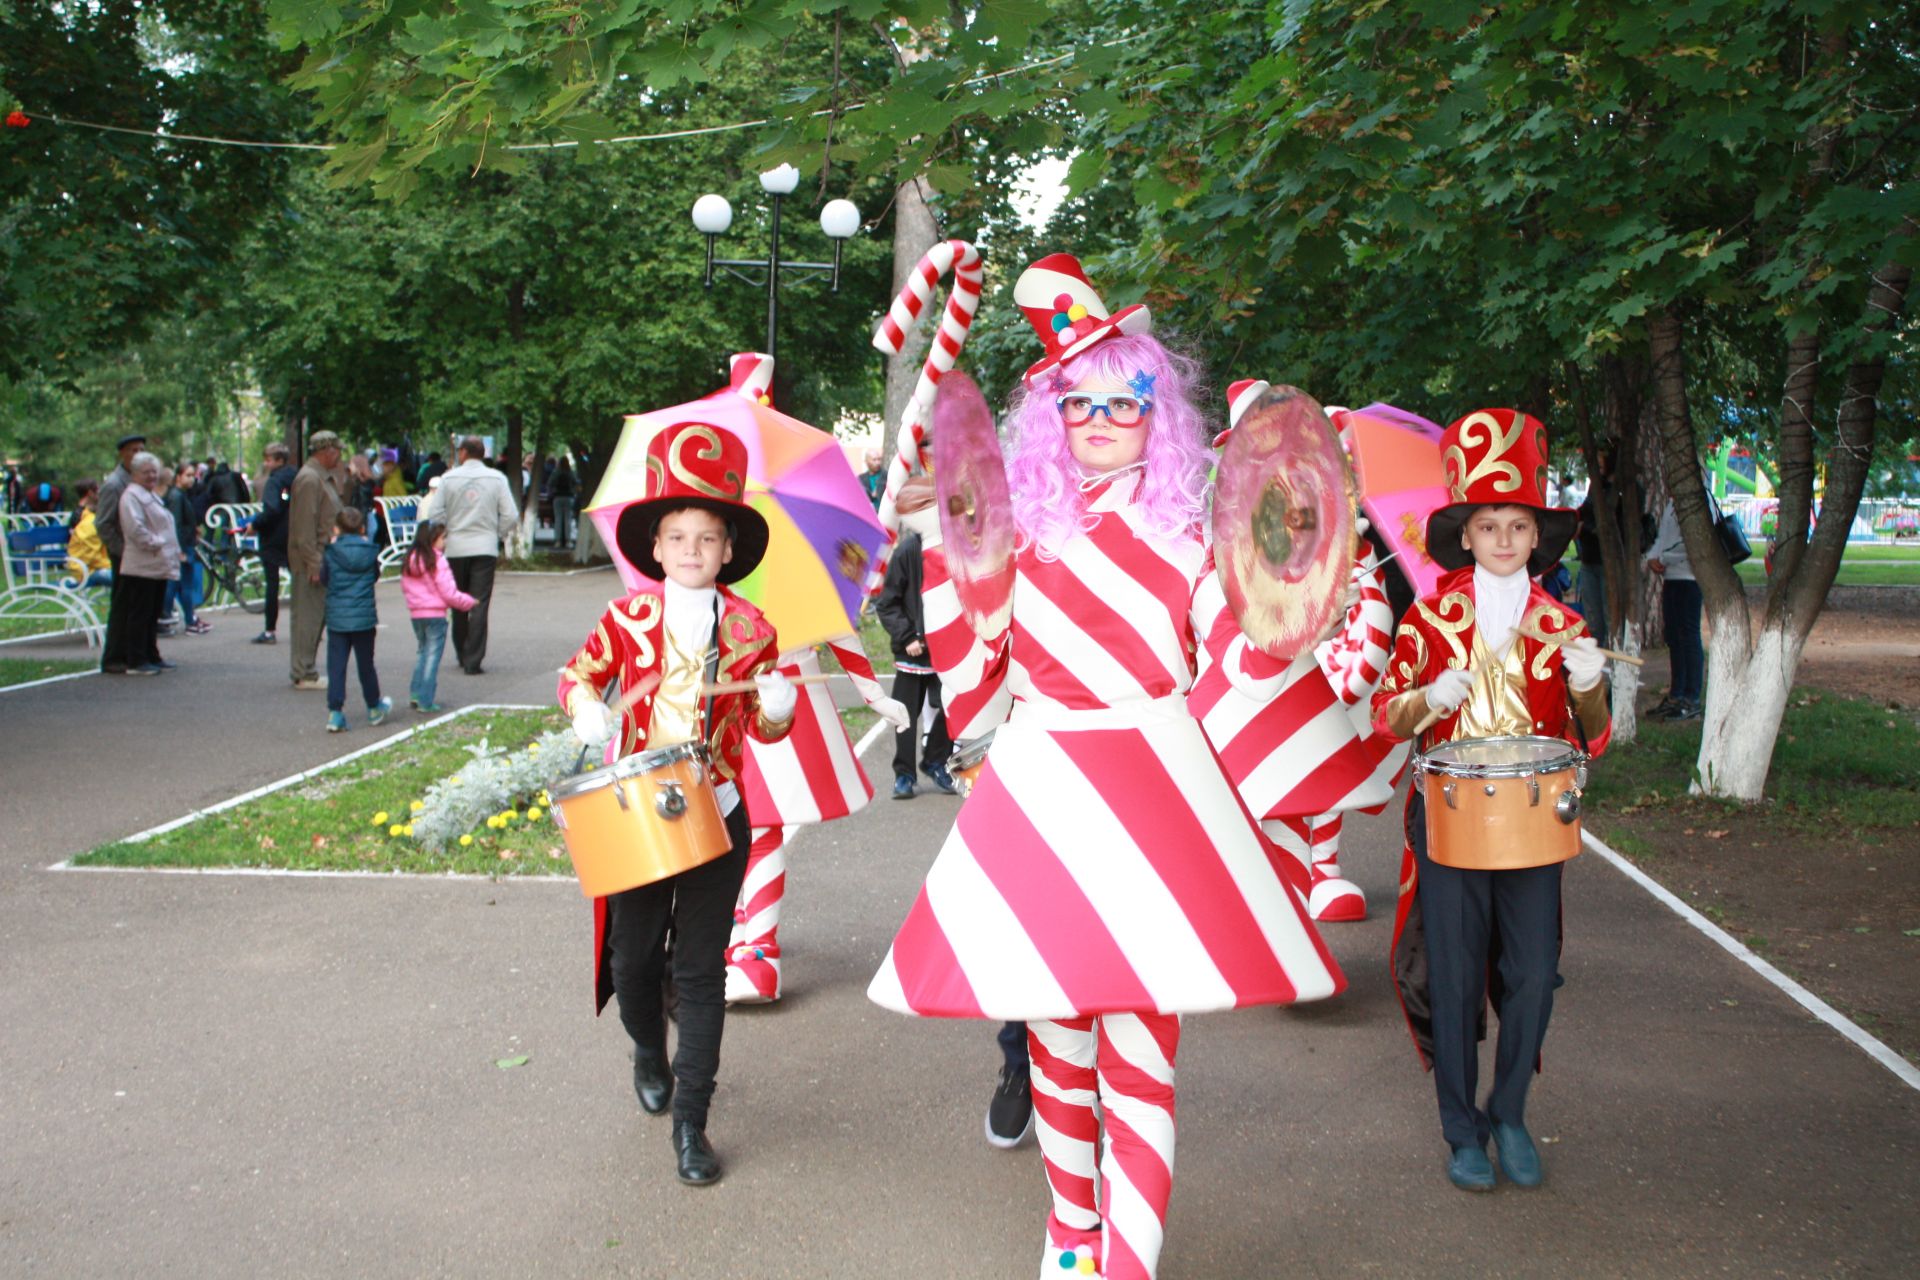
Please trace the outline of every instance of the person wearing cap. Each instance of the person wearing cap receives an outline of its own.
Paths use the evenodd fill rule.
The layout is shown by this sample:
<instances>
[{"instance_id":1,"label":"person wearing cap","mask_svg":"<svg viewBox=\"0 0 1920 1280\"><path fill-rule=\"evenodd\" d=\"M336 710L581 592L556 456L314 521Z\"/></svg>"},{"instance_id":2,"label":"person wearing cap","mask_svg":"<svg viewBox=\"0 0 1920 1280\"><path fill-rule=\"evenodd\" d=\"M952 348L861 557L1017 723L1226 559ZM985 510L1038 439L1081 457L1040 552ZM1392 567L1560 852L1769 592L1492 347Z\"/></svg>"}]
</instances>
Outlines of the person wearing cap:
<instances>
[{"instance_id":1,"label":"person wearing cap","mask_svg":"<svg viewBox=\"0 0 1920 1280\"><path fill-rule=\"evenodd\" d=\"M745 501L746 447L735 435L715 426L687 422L660 430L648 444L645 498L622 509L615 526L615 545L650 581L609 606L562 672L556 696L584 744L604 748L608 763L638 752L694 741L706 750L730 844L726 854L659 881L595 900L596 1008L617 995L621 1021L635 1045L633 1083L643 1111L653 1116L672 1110L671 1140L680 1181L701 1187L720 1180L722 1167L706 1134L724 1024L727 945L749 852L752 824L740 790L746 740L777 742L790 732L799 695L795 685L777 670L779 646L774 628L753 604L730 589L760 563L769 542L768 523ZM678 994L678 1043L669 1066L663 996L669 927L673 936L672 975ZM632 702L616 717L602 699L615 683ZM703 684L752 681L751 691L702 694Z\"/></svg>"},{"instance_id":2,"label":"person wearing cap","mask_svg":"<svg viewBox=\"0 0 1920 1280\"><path fill-rule=\"evenodd\" d=\"M1377 730L1424 750L1458 740L1529 736L1565 738L1598 755L1611 736L1604 657L1579 616L1553 599L1532 580L1559 560L1575 530L1575 512L1550 506L1543 492L1548 460L1545 426L1513 409L1470 413L1448 427L1442 438L1443 466L1451 502L1429 515L1428 553L1449 572L1403 619L1372 707ZM1465 1191L1491 1191L1496 1177L1485 1147L1494 1139L1504 1176L1520 1187L1538 1186L1544 1174L1524 1117L1530 1079L1539 1059L1559 980L1561 863L1488 871L1441 865L1428 857L1423 790L1414 786L1409 793L1399 908L1392 946L1393 973L1416 1046L1433 1073L1451 1183ZM1493 1084L1483 1110L1477 1102L1478 1046L1490 987L1499 1027Z\"/></svg>"},{"instance_id":3,"label":"person wearing cap","mask_svg":"<svg viewBox=\"0 0 1920 1280\"><path fill-rule=\"evenodd\" d=\"M1050 254L1018 277L1013 296L1045 347L1010 406L1006 469L1014 530L1010 623L992 635L947 626L933 606L957 568L953 540L925 565L926 629L955 739L995 735L969 795L867 993L880 1006L908 1014L1026 1022L1035 1126L1052 1203L1043 1234L1042 1273L1136 1280L1155 1275L1172 1191L1176 1060L1183 1014L1331 997L1345 982L1186 704L1186 696L1209 656L1193 644L1225 606L1205 529L1210 455L1196 364L1160 343L1141 304L1110 312L1072 255Z\"/></svg>"},{"instance_id":4,"label":"person wearing cap","mask_svg":"<svg viewBox=\"0 0 1920 1280\"><path fill-rule=\"evenodd\" d=\"M144 449L146 438L143 433L124 435L117 443L118 464L102 481L96 500L95 530L109 557L113 574L101 661L102 672L121 674L129 670L127 619L128 600L126 586L120 582L120 567L125 544L120 522L121 498L132 482L131 460Z\"/></svg>"},{"instance_id":5,"label":"person wearing cap","mask_svg":"<svg viewBox=\"0 0 1920 1280\"><path fill-rule=\"evenodd\" d=\"M324 552L333 535L335 519L344 505L341 437L324 429L309 436L307 461L295 475L287 503L287 553L290 581L292 631L288 673L295 689L306 691L323 689L317 665L318 649L325 622Z\"/></svg>"}]
</instances>

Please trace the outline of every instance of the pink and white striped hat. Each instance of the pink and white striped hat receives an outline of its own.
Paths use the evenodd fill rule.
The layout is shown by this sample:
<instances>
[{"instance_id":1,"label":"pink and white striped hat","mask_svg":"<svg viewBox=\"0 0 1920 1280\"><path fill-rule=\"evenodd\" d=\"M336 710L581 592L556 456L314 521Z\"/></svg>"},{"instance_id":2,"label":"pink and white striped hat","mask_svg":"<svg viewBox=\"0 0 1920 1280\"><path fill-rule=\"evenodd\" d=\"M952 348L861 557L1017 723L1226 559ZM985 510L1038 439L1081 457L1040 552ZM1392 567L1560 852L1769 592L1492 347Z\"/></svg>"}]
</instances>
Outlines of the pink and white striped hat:
<instances>
[{"instance_id":1,"label":"pink and white striped hat","mask_svg":"<svg viewBox=\"0 0 1920 1280\"><path fill-rule=\"evenodd\" d=\"M1134 304L1110 316L1107 307L1088 280L1078 259L1068 253L1054 253L1035 262L1016 279L1013 298L1046 348L1046 356L1027 370L1024 378L1031 385L1039 385L1048 370L1109 337L1150 333L1151 315L1144 304Z\"/></svg>"}]
</instances>

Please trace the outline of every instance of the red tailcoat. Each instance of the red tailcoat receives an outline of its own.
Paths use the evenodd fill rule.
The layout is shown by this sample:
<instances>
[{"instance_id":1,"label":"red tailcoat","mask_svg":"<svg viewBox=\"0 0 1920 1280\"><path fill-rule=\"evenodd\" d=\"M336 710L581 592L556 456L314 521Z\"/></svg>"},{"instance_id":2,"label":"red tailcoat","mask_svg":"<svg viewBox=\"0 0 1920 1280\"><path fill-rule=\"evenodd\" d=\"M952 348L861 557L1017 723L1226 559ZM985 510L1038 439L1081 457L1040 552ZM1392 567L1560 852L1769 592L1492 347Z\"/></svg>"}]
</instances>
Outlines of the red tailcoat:
<instances>
[{"instance_id":1,"label":"red tailcoat","mask_svg":"<svg viewBox=\"0 0 1920 1280\"><path fill-rule=\"evenodd\" d=\"M1431 684L1444 670L1468 667L1478 630L1472 565L1444 575L1435 592L1417 601L1400 622L1385 675L1372 698L1375 732L1398 739L1388 721L1388 705L1398 696ZM1399 899L1391 951L1392 970L1409 1027L1423 1061L1431 1058L1431 1025L1426 993L1426 957L1424 933L1417 908L1417 865L1410 839L1404 845ZM1526 699L1532 719L1531 735L1562 738L1581 746L1578 726L1572 715L1559 645L1536 641L1516 632L1512 643L1519 646L1527 676ZM1519 628L1575 638L1588 634L1582 618L1533 583ZM1423 748L1448 742L1456 736L1458 712L1441 718L1416 746ZM1597 757L1610 739L1610 723L1588 737L1584 748ZM1498 970L1490 961L1489 997L1497 1000Z\"/></svg>"},{"instance_id":2,"label":"red tailcoat","mask_svg":"<svg viewBox=\"0 0 1920 1280\"><path fill-rule=\"evenodd\" d=\"M571 713L574 697L601 697L612 682L627 690L645 676L662 673L664 657L664 590L659 583L646 583L627 597L610 604L581 648L564 667L557 691L561 707ZM779 649L774 628L754 605L722 585L716 640L719 647L717 682L744 680L775 668ZM786 736L793 720L768 725L760 714L758 695L752 691L715 695L708 746L714 771L724 781L741 777L747 737L771 744ZM615 760L646 748L653 704L651 692L624 710L609 757ZM603 1008L613 991L606 965L606 899L595 899L595 972L597 1008Z\"/></svg>"}]
</instances>

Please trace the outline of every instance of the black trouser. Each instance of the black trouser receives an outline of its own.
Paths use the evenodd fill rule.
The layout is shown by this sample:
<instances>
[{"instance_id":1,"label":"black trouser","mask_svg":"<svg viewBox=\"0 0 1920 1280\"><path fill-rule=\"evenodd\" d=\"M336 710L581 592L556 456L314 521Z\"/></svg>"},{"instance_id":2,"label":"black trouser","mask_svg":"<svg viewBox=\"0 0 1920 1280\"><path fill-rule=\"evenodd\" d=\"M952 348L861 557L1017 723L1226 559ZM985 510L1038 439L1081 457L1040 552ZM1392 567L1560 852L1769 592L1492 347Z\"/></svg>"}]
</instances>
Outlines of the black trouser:
<instances>
[{"instance_id":1,"label":"black trouser","mask_svg":"<svg viewBox=\"0 0 1920 1280\"><path fill-rule=\"evenodd\" d=\"M952 753L953 743L948 733L941 701L941 691L937 675L896 671L891 695L904 705L910 718L909 728L896 731L894 770L898 777L914 778L923 704L937 710L932 725L928 731L923 759L928 763L944 765Z\"/></svg>"},{"instance_id":2,"label":"black trouser","mask_svg":"<svg viewBox=\"0 0 1920 1280\"><path fill-rule=\"evenodd\" d=\"M102 669L128 666L126 620L127 595L121 572L121 556L111 556L110 560L113 573L101 660Z\"/></svg>"},{"instance_id":3,"label":"black trouser","mask_svg":"<svg viewBox=\"0 0 1920 1280\"><path fill-rule=\"evenodd\" d=\"M1670 670L1669 694L1671 698L1698 704L1701 698L1704 682L1704 657L1701 627L1702 594L1697 581L1689 579L1667 579L1663 581L1662 598L1664 631L1669 650Z\"/></svg>"},{"instance_id":4,"label":"black trouser","mask_svg":"<svg viewBox=\"0 0 1920 1280\"><path fill-rule=\"evenodd\" d=\"M453 612L451 633L455 652L462 668L471 675L481 668L486 653L488 634L488 610L498 556L482 556L446 557L456 585L462 591L474 597L476 602L471 610Z\"/></svg>"},{"instance_id":5,"label":"black trouser","mask_svg":"<svg viewBox=\"0 0 1920 1280\"><path fill-rule=\"evenodd\" d=\"M1007 1021L996 1035L1007 1067L1020 1071L1030 1071L1030 1053L1028 1044L1027 1025L1024 1021Z\"/></svg>"},{"instance_id":6,"label":"black trouser","mask_svg":"<svg viewBox=\"0 0 1920 1280\"><path fill-rule=\"evenodd\" d=\"M346 697L347 666L349 654L355 659L359 680L367 707L371 710L380 702L381 696L374 660L374 648L376 632L372 629L344 632L328 628L327 633L327 703L330 711L343 711Z\"/></svg>"},{"instance_id":7,"label":"black trouser","mask_svg":"<svg viewBox=\"0 0 1920 1280\"><path fill-rule=\"evenodd\" d=\"M123 603L123 661L129 669L155 664L161 660L157 645L158 626L168 584L166 580L126 576L115 573L115 591Z\"/></svg>"},{"instance_id":8,"label":"black trouser","mask_svg":"<svg viewBox=\"0 0 1920 1280\"><path fill-rule=\"evenodd\" d=\"M1417 791L1407 822L1417 860L1418 892L1428 958L1433 1037L1433 1073L1444 1137L1450 1146L1485 1146L1491 1123L1524 1124L1526 1097L1551 1016L1558 961L1562 864L1503 871L1470 871L1438 865L1427 858L1423 803ZM1497 931L1499 944L1498 971L1502 986L1497 1009L1499 1024L1493 1084L1484 1113L1476 1107L1478 1060L1477 1028L1486 993L1490 945Z\"/></svg>"},{"instance_id":9,"label":"black trouser","mask_svg":"<svg viewBox=\"0 0 1920 1280\"><path fill-rule=\"evenodd\" d=\"M281 565L263 562L264 589L264 609L263 630L268 634L276 631L279 614L281 576L284 570Z\"/></svg>"},{"instance_id":10,"label":"black trouser","mask_svg":"<svg viewBox=\"0 0 1920 1280\"><path fill-rule=\"evenodd\" d=\"M733 846L726 855L668 879L610 896L607 900L608 961L621 1019L641 1056L665 1059L666 1035L662 987L666 972L666 934L670 922L673 934L673 979L678 995L678 1044L673 1060L673 1118L705 1127L719 1061L725 1011L725 958L751 837L745 802L737 804L725 823Z\"/></svg>"}]
</instances>

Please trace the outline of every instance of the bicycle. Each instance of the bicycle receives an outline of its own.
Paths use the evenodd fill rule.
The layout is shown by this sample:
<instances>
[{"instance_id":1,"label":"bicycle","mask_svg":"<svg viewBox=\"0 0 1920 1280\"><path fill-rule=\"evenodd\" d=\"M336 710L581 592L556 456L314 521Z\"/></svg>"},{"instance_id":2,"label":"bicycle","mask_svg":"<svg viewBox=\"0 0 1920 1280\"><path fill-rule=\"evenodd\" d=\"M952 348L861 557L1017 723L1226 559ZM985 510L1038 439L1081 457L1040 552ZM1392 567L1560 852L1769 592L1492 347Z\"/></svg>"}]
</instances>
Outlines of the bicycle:
<instances>
[{"instance_id":1,"label":"bicycle","mask_svg":"<svg viewBox=\"0 0 1920 1280\"><path fill-rule=\"evenodd\" d=\"M261 614L265 606L265 577L263 567L256 552L242 546L239 538L204 538L194 547L194 553L204 571L206 587L203 593L202 608L212 605L217 590L248 613Z\"/></svg>"}]
</instances>

